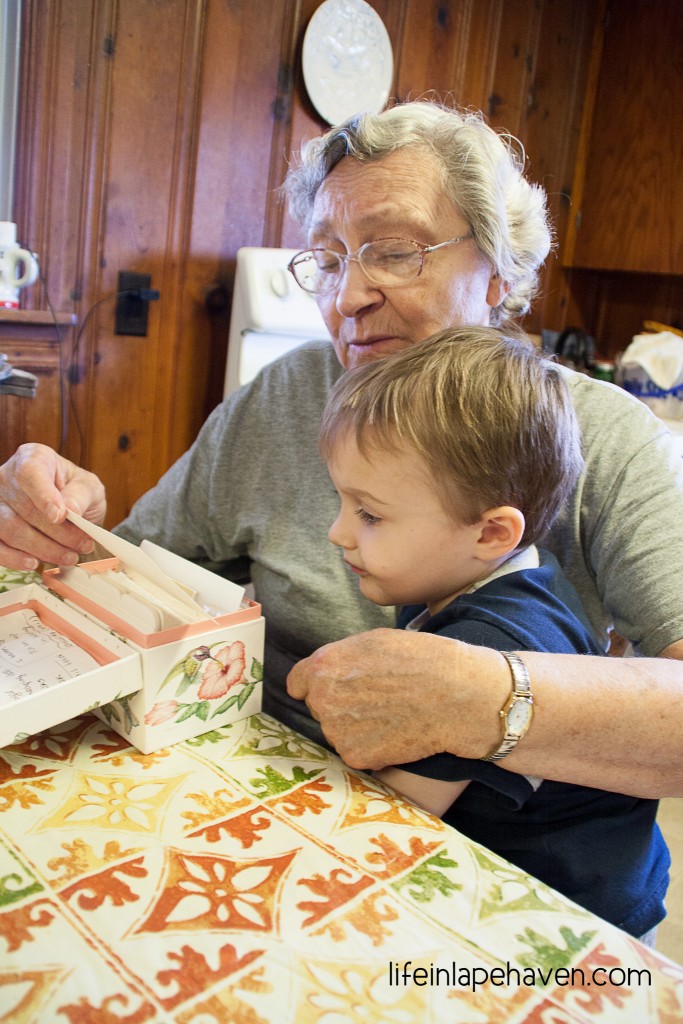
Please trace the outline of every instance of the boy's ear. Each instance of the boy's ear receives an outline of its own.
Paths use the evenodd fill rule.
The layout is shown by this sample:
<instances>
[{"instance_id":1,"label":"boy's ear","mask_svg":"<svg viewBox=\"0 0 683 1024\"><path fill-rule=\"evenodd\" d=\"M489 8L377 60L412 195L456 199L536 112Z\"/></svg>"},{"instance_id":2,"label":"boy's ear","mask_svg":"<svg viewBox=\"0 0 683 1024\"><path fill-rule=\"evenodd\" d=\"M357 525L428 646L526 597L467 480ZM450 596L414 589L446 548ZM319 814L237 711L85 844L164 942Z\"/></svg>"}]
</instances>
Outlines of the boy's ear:
<instances>
[{"instance_id":1,"label":"boy's ear","mask_svg":"<svg viewBox=\"0 0 683 1024\"><path fill-rule=\"evenodd\" d=\"M504 556L519 546L525 529L525 521L523 513L518 509L511 506L502 506L485 511L481 518L482 525L479 539L477 545L479 557L485 560L492 560Z\"/></svg>"}]
</instances>

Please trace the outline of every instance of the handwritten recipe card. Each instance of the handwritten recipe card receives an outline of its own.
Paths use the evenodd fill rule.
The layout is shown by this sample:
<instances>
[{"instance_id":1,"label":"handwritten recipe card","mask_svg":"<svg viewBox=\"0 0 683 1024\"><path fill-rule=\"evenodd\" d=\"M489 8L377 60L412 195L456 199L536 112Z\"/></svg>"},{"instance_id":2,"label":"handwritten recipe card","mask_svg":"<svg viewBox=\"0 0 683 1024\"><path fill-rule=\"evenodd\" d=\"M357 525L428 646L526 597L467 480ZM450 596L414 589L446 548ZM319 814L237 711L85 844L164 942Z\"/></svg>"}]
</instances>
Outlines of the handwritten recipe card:
<instances>
[{"instance_id":1,"label":"handwritten recipe card","mask_svg":"<svg viewBox=\"0 0 683 1024\"><path fill-rule=\"evenodd\" d=\"M3 635L0 639L0 706L5 706L99 667L98 662L69 638L44 624L36 613L27 608L2 616Z\"/></svg>"}]
</instances>

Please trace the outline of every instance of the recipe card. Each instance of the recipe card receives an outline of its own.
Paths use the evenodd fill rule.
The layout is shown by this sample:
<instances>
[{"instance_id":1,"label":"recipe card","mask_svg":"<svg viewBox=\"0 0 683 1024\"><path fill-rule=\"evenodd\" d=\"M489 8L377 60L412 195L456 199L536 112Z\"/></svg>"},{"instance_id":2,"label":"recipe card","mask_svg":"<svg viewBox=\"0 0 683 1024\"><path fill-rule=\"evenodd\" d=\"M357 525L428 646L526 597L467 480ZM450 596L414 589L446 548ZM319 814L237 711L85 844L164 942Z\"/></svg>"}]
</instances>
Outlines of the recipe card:
<instances>
[{"instance_id":1,"label":"recipe card","mask_svg":"<svg viewBox=\"0 0 683 1024\"><path fill-rule=\"evenodd\" d=\"M1 617L2 633L0 640L0 706L7 705L100 667L96 660L69 638L43 623L35 611L23 609L9 613Z\"/></svg>"}]
</instances>

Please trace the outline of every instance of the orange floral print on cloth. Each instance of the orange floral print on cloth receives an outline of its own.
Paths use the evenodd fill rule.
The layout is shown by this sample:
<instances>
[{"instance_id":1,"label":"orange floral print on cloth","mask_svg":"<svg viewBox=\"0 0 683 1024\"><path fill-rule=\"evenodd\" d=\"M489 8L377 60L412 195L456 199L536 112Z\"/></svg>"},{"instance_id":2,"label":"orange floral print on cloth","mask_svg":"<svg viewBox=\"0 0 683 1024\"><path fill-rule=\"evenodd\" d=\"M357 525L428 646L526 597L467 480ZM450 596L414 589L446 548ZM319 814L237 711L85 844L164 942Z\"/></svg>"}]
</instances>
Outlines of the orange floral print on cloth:
<instances>
[{"instance_id":1,"label":"orange floral print on cloth","mask_svg":"<svg viewBox=\"0 0 683 1024\"><path fill-rule=\"evenodd\" d=\"M128 746L98 718L86 716L0 751L0 1024L323 1024L437 1024L486 1020L493 1024L669 1024L683 1020L683 970L406 802L374 778L351 771L334 755L262 714L223 726L146 757ZM241 654L222 643L187 673L178 671L158 699L218 704L239 694L252 672L246 664L236 680ZM431 968L455 970L478 973L477 985L429 981ZM513 980L507 985L480 983L486 972L510 968ZM198 697L211 662L210 686L229 687L219 697ZM400 981L404 967L424 973L421 980ZM573 970L585 972L586 984L571 981ZM611 978L590 971L616 971Z\"/></svg>"},{"instance_id":2,"label":"orange floral print on cloth","mask_svg":"<svg viewBox=\"0 0 683 1024\"><path fill-rule=\"evenodd\" d=\"M295 856L294 852L275 858L266 858L255 861L236 861L215 855L205 856L189 856L176 851L169 851L163 887L159 897L147 918L137 926L136 934L176 929L187 932L208 929L231 929L270 931L275 928L277 917L277 893L282 877Z\"/></svg>"},{"instance_id":3,"label":"orange floral print on cloth","mask_svg":"<svg viewBox=\"0 0 683 1024\"><path fill-rule=\"evenodd\" d=\"M214 970L208 965L204 956L188 944L183 946L176 959L178 963L174 968L160 972L158 981L176 993L163 1001L164 1008L170 1009L205 991L207 987L242 969L263 954L263 949L255 948L241 957L237 955L234 946L227 944L220 949L218 969Z\"/></svg>"},{"instance_id":4,"label":"orange floral print on cloth","mask_svg":"<svg viewBox=\"0 0 683 1024\"><path fill-rule=\"evenodd\" d=\"M175 697L157 701L146 715L144 720L146 725L155 726L174 720L178 723L195 716L204 721L222 714L235 704L240 711L251 695L256 685L263 680L263 664L253 657L248 678L246 670L246 654L244 642L237 640L227 645L222 641L210 646L203 645L194 649L173 667L160 686L160 692L175 680L176 686ZM188 695L194 699L180 700Z\"/></svg>"}]
</instances>

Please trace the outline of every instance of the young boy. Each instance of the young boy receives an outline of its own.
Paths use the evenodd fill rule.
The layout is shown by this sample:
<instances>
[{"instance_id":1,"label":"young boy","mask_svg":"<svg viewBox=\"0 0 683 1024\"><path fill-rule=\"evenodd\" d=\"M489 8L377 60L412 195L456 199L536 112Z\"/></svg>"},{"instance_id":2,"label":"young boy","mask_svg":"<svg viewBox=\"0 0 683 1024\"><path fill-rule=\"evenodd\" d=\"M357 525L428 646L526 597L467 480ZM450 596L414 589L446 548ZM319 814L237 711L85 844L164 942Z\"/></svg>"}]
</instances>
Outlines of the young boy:
<instances>
[{"instance_id":1,"label":"young boy","mask_svg":"<svg viewBox=\"0 0 683 1024\"><path fill-rule=\"evenodd\" d=\"M334 388L323 416L319 446L342 504L329 533L366 597L379 605L403 605L398 624L501 650L516 674L525 673L512 651L601 654L577 597L553 556L535 548L575 485L583 467L578 427L561 370L541 356L528 341L508 339L492 328L476 327L449 330L399 355L345 374ZM513 774L488 759L474 762L443 753L413 764L386 769L376 774L410 799L587 908L641 938L663 918L670 857L655 821L657 802ZM490 754L500 760L515 740Z\"/></svg>"}]
</instances>

